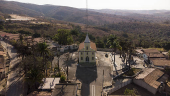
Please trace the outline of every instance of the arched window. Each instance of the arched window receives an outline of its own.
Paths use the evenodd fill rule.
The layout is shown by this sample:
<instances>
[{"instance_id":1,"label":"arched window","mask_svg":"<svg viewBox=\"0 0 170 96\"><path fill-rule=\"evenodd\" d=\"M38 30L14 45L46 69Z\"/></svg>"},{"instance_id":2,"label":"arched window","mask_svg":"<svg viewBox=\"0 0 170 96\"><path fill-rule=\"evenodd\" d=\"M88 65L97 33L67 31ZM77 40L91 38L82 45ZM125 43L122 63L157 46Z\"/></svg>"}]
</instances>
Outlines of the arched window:
<instances>
[{"instance_id":1,"label":"arched window","mask_svg":"<svg viewBox=\"0 0 170 96\"><path fill-rule=\"evenodd\" d=\"M88 46L86 46L86 50L88 50Z\"/></svg>"},{"instance_id":2,"label":"arched window","mask_svg":"<svg viewBox=\"0 0 170 96\"><path fill-rule=\"evenodd\" d=\"M89 62L89 57L87 55L86 59L86 62Z\"/></svg>"}]
</instances>

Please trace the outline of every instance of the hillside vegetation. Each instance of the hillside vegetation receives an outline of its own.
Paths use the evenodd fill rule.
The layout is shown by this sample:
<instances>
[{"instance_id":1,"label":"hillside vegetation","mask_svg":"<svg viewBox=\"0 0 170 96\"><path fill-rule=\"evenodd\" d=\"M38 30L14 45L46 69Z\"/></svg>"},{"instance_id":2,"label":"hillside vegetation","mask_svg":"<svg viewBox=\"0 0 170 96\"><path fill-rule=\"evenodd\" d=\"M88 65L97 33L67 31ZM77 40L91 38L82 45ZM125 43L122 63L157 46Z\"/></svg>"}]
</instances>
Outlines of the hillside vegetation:
<instances>
[{"instance_id":1,"label":"hillside vegetation","mask_svg":"<svg viewBox=\"0 0 170 96\"><path fill-rule=\"evenodd\" d=\"M42 36L51 37L49 38L54 38L54 35L56 35L58 29L64 29L73 30L77 27L79 31L78 32L82 35L78 35L82 38L77 39L78 42L82 42L84 40L85 34L88 30L89 35L91 40L97 43L97 47L107 47L106 43L108 35L111 34L118 35L119 39L131 41L137 47L146 47L144 48L153 47L157 47L161 48L165 46L167 50L169 45L170 45L170 41L169 37L170 35L170 31L169 27L170 27L169 11L165 10L166 11L159 10L161 11L137 11L136 13L133 11L121 11L119 10L115 11L111 10L105 13L104 12L103 10L99 10L95 12L97 10L89 10L88 23L87 21L86 10L62 6L46 5L39 5L23 3L16 2L10 1L0 1L0 19L1 17L4 21L5 18L10 18L9 14L13 13L26 16L31 16L35 18L39 21L47 22L49 24L34 24L25 22L19 23L20 22L15 23L11 22L8 21L0 26L0 30L11 33L19 33L23 32L27 34L28 35L39 34ZM87 30L85 23L89 25ZM112 14L110 13L113 12ZM149 14L144 14L147 13Z\"/></svg>"}]
</instances>

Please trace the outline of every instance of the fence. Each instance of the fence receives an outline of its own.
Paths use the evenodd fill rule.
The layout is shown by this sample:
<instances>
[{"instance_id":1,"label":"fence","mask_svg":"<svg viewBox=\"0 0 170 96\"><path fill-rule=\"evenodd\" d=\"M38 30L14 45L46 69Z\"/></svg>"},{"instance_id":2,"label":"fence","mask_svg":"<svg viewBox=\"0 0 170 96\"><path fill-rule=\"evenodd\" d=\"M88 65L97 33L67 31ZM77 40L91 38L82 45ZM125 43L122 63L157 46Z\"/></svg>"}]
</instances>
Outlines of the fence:
<instances>
[{"instance_id":1,"label":"fence","mask_svg":"<svg viewBox=\"0 0 170 96\"><path fill-rule=\"evenodd\" d=\"M127 80L129 81L123 82L119 85L114 87L115 88L111 88L111 89L107 91L107 94L110 94L114 92L127 85L131 83L132 81L132 79Z\"/></svg>"}]
</instances>

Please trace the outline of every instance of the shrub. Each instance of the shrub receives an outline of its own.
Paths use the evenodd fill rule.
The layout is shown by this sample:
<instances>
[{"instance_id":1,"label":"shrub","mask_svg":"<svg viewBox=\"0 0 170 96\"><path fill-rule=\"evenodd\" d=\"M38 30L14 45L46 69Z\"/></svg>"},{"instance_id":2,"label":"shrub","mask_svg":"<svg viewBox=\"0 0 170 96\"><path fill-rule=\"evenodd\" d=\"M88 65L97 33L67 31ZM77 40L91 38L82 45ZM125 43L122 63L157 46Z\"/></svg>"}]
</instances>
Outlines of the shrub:
<instances>
[{"instance_id":1,"label":"shrub","mask_svg":"<svg viewBox=\"0 0 170 96\"><path fill-rule=\"evenodd\" d=\"M60 81L63 81L61 82L65 81L66 78L63 74L60 78Z\"/></svg>"},{"instance_id":2,"label":"shrub","mask_svg":"<svg viewBox=\"0 0 170 96\"><path fill-rule=\"evenodd\" d=\"M126 88L124 92L125 96L126 95L136 96L137 90L133 88L133 90L131 90L127 88Z\"/></svg>"},{"instance_id":3,"label":"shrub","mask_svg":"<svg viewBox=\"0 0 170 96\"><path fill-rule=\"evenodd\" d=\"M61 73L57 73L56 75L57 77L61 77Z\"/></svg>"}]
</instances>

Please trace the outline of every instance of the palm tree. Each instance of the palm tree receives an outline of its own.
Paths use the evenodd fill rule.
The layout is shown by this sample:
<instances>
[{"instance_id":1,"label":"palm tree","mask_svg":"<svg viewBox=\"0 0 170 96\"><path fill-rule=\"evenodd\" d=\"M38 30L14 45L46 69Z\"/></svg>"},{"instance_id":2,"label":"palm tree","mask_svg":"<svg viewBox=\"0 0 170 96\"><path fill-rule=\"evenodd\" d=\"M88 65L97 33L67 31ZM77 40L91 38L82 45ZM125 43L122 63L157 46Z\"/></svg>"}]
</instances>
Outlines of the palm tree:
<instances>
[{"instance_id":1,"label":"palm tree","mask_svg":"<svg viewBox=\"0 0 170 96\"><path fill-rule=\"evenodd\" d=\"M34 69L30 69L32 70L29 70L25 76L25 80L28 82L30 89L33 89L31 91L36 89L38 87L37 84L41 84L42 82L42 78L43 80L44 75L43 75L41 70Z\"/></svg>"},{"instance_id":2,"label":"palm tree","mask_svg":"<svg viewBox=\"0 0 170 96\"><path fill-rule=\"evenodd\" d=\"M57 51L56 55L58 59L58 69L60 75L60 73L59 63L60 57L61 55L59 51Z\"/></svg>"},{"instance_id":3,"label":"palm tree","mask_svg":"<svg viewBox=\"0 0 170 96\"><path fill-rule=\"evenodd\" d=\"M44 42L42 43L38 43L38 53L39 51L42 57L43 55L43 62L45 67L46 65L46 77L47 75L47 68L45 56L48 54L49 54L48 46L50 45L48 45Z\"/></svg>"},{"instance_id":4,"label":"palm tree","mask_svg":"<svg viewBox=\"0 0 170 96\"><path fill-rule=\"evenodd\" d=\"M107 41L107 45L111 46L109 47L112 48L112 53L113 55L114 47L113 45L115 44L113 44L116 39L117 41L117 37L116 36L111 34L108 38Z\"/></svg>"},{"instance_id":5,"label":"palm tree","mask_svg":"<svg viewBox=\"0 0 170 96\"><path fill-rule=\"evenodd\" d=\"M113 51L115 51L114 54L114 64L116 72L117 76L118 74L115 63L115 54L117 50L117 48L121 47L120 46L117 40L117 37L114 35L110 35L108 39L107 43L110 47L108 48L112 48ZM113 52L112 53L113 55Z\"/></svg>"},{"instance_id":6,"label":"palm tree","mask_svg":"<svg viewBox=\"0 0 170 96\"><path fill-rule=\"evenodd\" d=\"M23 40L24 38L22 34L21 35L20 33L19 38L21 45L23 45Z\"/></svg>"}]
</instances>

